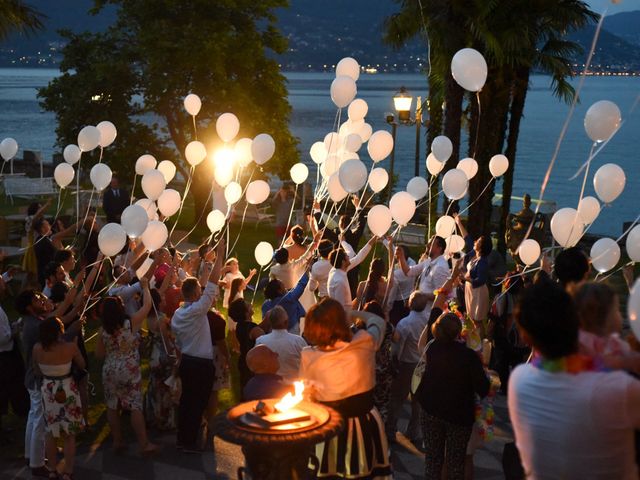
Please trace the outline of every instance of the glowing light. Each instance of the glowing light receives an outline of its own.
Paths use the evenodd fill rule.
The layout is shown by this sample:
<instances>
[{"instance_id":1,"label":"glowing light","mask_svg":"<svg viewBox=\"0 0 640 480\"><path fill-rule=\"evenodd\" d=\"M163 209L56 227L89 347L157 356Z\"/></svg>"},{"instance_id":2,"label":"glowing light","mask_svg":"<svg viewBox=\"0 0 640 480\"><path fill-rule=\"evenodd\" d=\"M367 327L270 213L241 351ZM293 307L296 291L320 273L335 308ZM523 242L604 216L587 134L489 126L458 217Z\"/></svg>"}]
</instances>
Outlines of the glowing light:
<instances>
[{"instance_id":1,"label":"glowing light","mask_svg":"<svg viewBox=\"0 0 640 480\"><path fill-rule=\"evenodd\" d=\"M233 166L236 160L237 156L234 150L226 147L222 147L214 152L213 159L214 166L218 167L221 166Z\"/></svg>"},{"instance_id":2,"label":"glowing light","mask_svg":"<svg viewBox=\"0 0 640 480\"><path fill-rule=\"evenodd\" d=\"M274 408L278 411L282 413L287 412L300 403L303 399L304 385L303 381L295 381L294 384L295 394L293 395L289 392L279 402L274 405Z\"/></svg>"}]
</instances>

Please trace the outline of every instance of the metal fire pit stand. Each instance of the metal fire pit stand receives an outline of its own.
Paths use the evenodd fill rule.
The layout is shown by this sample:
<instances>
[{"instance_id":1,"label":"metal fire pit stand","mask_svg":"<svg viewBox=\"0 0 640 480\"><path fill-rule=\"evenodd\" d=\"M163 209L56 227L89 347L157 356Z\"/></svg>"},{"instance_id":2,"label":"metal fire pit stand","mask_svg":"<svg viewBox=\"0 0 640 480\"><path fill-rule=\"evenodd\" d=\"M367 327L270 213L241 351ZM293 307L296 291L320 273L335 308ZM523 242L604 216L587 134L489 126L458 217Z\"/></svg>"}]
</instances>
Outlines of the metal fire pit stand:
<instances>
[{"instance_id":1,"label":"metal fire pit stand","mask_svg":"<svg viewBox=\"0 0 640 480\"><path fill-rule=\"evenodd\" d=\"M323 442L339 433L344 427L344 422L340 414L326 406L311 402L303 402L297 407L309 413L316 418L320 418L324 420L309 427L284 431L248 427L241 422L242 415L253 410L257 402L253 401L235 406L225 414L218 416L215 434L224 440L241 446L247 465L238 469L238 480L306 480L315 478L319 467L318 460L313 454L314 445ZM313 468L309 468L309 463L313 464Z\"/></svg>"}]
</instances>

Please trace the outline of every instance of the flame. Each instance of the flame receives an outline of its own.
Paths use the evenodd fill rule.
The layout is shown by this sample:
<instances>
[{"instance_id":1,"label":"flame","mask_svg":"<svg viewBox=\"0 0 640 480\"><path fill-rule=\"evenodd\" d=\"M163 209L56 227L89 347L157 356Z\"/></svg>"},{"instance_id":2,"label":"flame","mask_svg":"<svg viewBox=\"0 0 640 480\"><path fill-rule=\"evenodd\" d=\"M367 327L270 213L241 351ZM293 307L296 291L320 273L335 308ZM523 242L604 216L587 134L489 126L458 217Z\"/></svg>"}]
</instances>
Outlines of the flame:
<instances>
[{"instance_id":1,"label":"flame","mask_svg":"<svg viewBox=\"0 0 640 480\"><path fill-rule=\"evenodd\" d=\"M274 408L278 411L282 413L287 412L298 404L303 400L304 385L304 381L295 381L294 384L295 394L293 395L289 392L279 402L274 405Z\"/></svg>"}]
</instances>

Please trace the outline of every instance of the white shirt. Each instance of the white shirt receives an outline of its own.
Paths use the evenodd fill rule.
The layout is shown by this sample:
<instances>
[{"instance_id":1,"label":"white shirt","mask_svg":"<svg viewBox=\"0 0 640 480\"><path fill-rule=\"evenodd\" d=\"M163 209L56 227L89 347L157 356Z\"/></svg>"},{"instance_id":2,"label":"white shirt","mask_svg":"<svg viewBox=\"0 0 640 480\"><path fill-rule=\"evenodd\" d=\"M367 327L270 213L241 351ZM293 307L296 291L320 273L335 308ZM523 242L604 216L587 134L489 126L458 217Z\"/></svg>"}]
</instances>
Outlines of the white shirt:
<instances>
[{"instance_id":1,"label":"white shirt","mask_svg":"<svg viewBox=\"0 0 640 480\"><path fill-rule=\"evenodd\" d=\"M328 279L328 295L342 304L346 311L350 312L352 308L352 299L351 292L347 275L347 272L361 263L367 256L371 248L369 244L366 244L358 253L354 258L350 260L350 264L346 271L336 268L331 268Z\"/></svg>"},{"instance_id":2,"label":"white shirt","mask_svg":"<svg viewBox=\"0 0 640 480\"><path fill-rule=\"evenodd\" d=\"M415 278L405 275L401 267L397 266L394 270L393 274L394 278L393 284L389 293L389 297L393 302L398 301L407 301L414 290L415 282ZM407 264L411 267L416 265L415 261L411 258L407 258Z\"/></svg>"},{"instance_id":3,"label":"white shirt","mask_svg":"<svg viewBox=\"0 0 640 480\"><path fill-rule=\"evenodd\" d=\"M307 347L302 350L300 369L300 377L313 383L318 390L317 395L317 401L336 401L372 390L375 385L375 358L376 346L374 337L366 331L361 330L356 333L350 342L337 342L333 350L320 350L314 347Z\"/></svg>"},{"instance_id":4,"label":"white shirt","mask_svg":"<svg viewBox=\"0 0 640 480\"><path fill-rule=\"evenodd\" d=\"M289 333L286 329L274 329L271 333L261 336L256 339L256 345L265 345L273 351L277 353L280 367L277 373L287 382L291 383L298 378L298 373L300 365L300 358L302 349L307 346L307 342L300 336Z\"/></svg>"},{"instance_id":5,"label":"white shirt","mask_svg":"<svg viewBox=\"0 0 640 480\"><path fill-rule=\"evenodd\" d=\"M634 429L640 427L640 382L623 372L584 372L577 374L547 372L529 364L517 366L510 376L508 398L509 413L514 429L516 442L527 477L531 479L610 479L629 480L638 478L638 469L635 462Z\"/></svg>"},{"instance_id":6,"label":"white shirt","mask_svg":"<svg viewBox=\"0 0 640 480\"><path fill-rule=\"evenodd\" d=\"M2 307L0 305L0 352L5 352L12 351L14 346L12 336L13 332L12 332L8 317Z\"/></svg>"},{"instance_id":7,"label":"white shirt","mask_svg":"<svg viewBox=\"0 0 640 480\"><path fill-rule=\"evenodd\" d=\"M332 267L331 264L327 259L321 258L312 265L309 286L310 290L314 291L317 290L319 297L325 297L329 294L327 288L329 273Z\"/></svg>"},{"instance_id":8,"label":"white shirt","mask_svg":"<svg viewBox=\"0 0 640 480\"><path fill-rule=\"evenodd\" d=\"M225 285L223 299L223 307L228 308L230 301L231 285L233 281L238 278L245 278L243 274L239 271L235 273L227 272L223 278ZM232 301L236 299L231 299Z\"/></svg>"},{"instance_id":9,"label":"white shirt","mask_svg":"<svg viewBox=\"0 0 640 480\"><path fill-rule=\"evenodd\" d=\"M214 302L218 292L218 287L212 282L208 282L206 287L199 300L195 302L184 302L175 312L171 321L171 327L176 336L176 342L181 353L194 357L209 359L213 359L213 351L210 328L207 317L207 313Z\"/></svg>"},{"instance_id":10,"label":"white shirt","mask_svg":"<svg viewBox=\"0 0 640 480\"><path fill-rule=\"evenodd\" d=\"M445 257L442 255L434 259L429 258L416 265L409 268L408 277L414 277L421 276L418 288L421 292L433 295L434 291L442 286L450 276L450 269ZM430 304L429 309L430 312Z\"/></svg>"},{"instance_id":11,"label":"white shirt","mask_svg":"<svg viewBox=\"0 0 640 480\"><path fill-rule=\"evenodd\" d=\"M141 308L135 296L142 293L142 288L139 282L133 285L117 285L108 290L107 295L110 296L118 296L123 300L125 312L131 317Z\"/></svg>"},{"instance_id":12,"label":"white shirt","mask_svg":"<svg viewBox=\"0 0 640 480\"><path fill-rule=\"evenodd\" d=\"M403 362L412 363L418 363L422 354L418 349L418 342L421 334L428 322L429 317L425 315L425 311L420 312L410 311L407 317L400 320L396 327L396 331L400 337L398 344L398 360Z\"/></svg>"}]
</instances>

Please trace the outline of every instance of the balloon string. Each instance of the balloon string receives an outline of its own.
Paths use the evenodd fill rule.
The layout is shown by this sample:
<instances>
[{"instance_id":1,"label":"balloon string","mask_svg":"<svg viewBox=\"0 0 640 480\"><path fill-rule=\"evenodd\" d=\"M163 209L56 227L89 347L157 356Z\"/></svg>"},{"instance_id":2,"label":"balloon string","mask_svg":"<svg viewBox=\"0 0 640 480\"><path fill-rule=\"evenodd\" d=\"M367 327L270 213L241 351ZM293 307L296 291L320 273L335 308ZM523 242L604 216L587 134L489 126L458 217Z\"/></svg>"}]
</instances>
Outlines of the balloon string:
<instances>
[{"instance_id":1,"label":"balloon string","mask_svg":"<svg viewBox=\"0 0 640 480\"><path fill-rule=\"evenodd\" d=\"M476 124L476 129L474 142L473 155L474 160L475 160L477 151L477 147L478 143L480 126L481 118L481 108L480 91L476 91L476 97L478 109L478 116Z\"/></svg>"},{"instance_id":2,"label":"balloon string","mask_svg":"<svg viewBox=\"0 0 640 480\"><path fill-rule=\"evenodd\" d=\"M279 248L282 248L286 240L290 225L291 225L292 215L295 208L295 203L297 198L297 194L299 185L297 183L294 190L294 195L293 200L289 214L288 219L287 225L283 236Z\"/></svg>"},{"instance_id":3,"label":"balloon string","mask_svg":"<svg viewBox=\"0 0 640 480\"><path fill-rule=\"evenodd\" d=\"M197 141L198 139L197 129L196 122L196 116L194 115L192 115L193 127L195 140Z\"/></svg>"},{"instance_id":4,"label":"balloon string","mask_svg":"<svg viewBox=\"0 0 640 480\"><path fill-rule=\"evenodd\" d=\"M583 198L584 192L589 171L593 152L596 146L596 142L594 142L591 147L586 167L584 171L584 174L582 183L578 202L576 210L578 213L574 217L570 231L568 237L567 236L568 241L571 239L573 232L580 217L579 210L579 205ZM576 245L585 234L584 230L575 243Z\"/></svg>"},{"instance_id":5,"label":"balloon string","mask_svg":"<svg viewBox=\"0 0 640 480\"><path fill-rule=\"evenodd\" d=\"M192 227L174 246L177 246L190 236L200 223L204 214L205 210L204 207L201 211L199 216ZM212 181L212 186L210 190L206 202L205 200L205 205L208 205L208 203L212 196L214 188L214 185Z\"/></svg>"},{"instance_id":6,"label":"balloon string","mask_svg":"<svg viewBox=\"0 0 640 480\"><path fill-rule=\"evenodd\" d=\"M241 222L239 229L238 235L237 235L232 247L228 250L232 252L233 252L236 245L239 239L245 222L245 218L249 203L245 203L245 207L243 211Z\"/></svg>"},{"instance_id":7,"label":"balloon string","mask_svg":"<svg viewBox=\"0 0 640 480\"><path fill-rule=\"evenodd\" d=\"M79 204L80 188L80 179L81 171L82 151L80 157L78 160L78 164L76 180L76 223L78 223L80 218L80 208Z\"/></svg>"},{"instance_id":8,"label":"balloon string","mask_svg":"<svg viewBox=\"0 0 640 480\"><path fill-rule=\"evenodd\" d=\"M605 8L599 19L592 41L591 47L584 66L583 72L580 77L578 85L572 100L570 108L562 128L549 164L542 182L539 195L539 202L536 207L535 213L524 237L524 240L528 238L534 225L535 219L540 209L550 178L552 172L559 153L560 147L568 129L569 124L574 112L586 78L586 74L590 66L595 50L599 35L601 31L607 8Z\"/></svg>"},{"instance_id":9,"label":"balloon string","mask_svg":"<svg viewBox=\"0 0 640 480\"><path fill-rule=\"evenodd\" d=\"M134 175L131 192L130 199L130 205L133 203L135 187L136 187L137 174L134 170Z\"/></svg>"},{"instance_id":10,"label":"balloon string","mask_svg":"<svg viewBox=\"0 0 640 480\"><path fill-rule=\"evenodd\" d=\"M635 261L630 261L607 275L599 280L597 281L605 281L612 276L621 271L626 267L634 265Z\"/></svg>"},{"instance_id":11,"label":"balloon string","mask_svg":"<svg viewBox=\"0 0 640 480\"><path fill-rule=\"evenodd\" d=\"M177 225L182 212L185 201L190 188L195 168L196 167L192 166L191 167L188 178L186 183L185 190L180 206L179 210L178 215L173 225L169 234L169 242L172 235Z\"/></svg>"},{"instance_id":12,"label":"balloon string","mask_svg":"<svg viewBox=\"0 0 640 480\"><path fill-rule=\"evenodd\" d=\"M459 215L461 215L468 211L482 196L484 194L491 184L495 179L495 177L492 177L487 183L483 189L478 196L461 211L460 210Z\"/></svg>"},{"instance_id":13,"label":"balloon string","mask_svg":"<svg viewBox=\"0 0 640 480\"><path fill-rule=\"evenodd\" d=\"M265 268L265 266L261 266L258 272L257 278L256 281L256 285L252 296L251 305L253 305L255 300L256 294L257 293L261 275L262 272Z\"/></svg>"},{"instance_id":14,"label":"balloon string","mask_svg":"<svg viewBox=\"0 0 640 480\"><path fill-rule=\"evenodd\" d=\"M597 150L591 155L589 157L587 161L583 163L580 167L569 180L573 180L586 168L588 163L596 157L602 150L613 138L620 130L624 124L632 114L640 101L640 94L637 95L635 100L628 112L626 116L621 122L617 129L613 132L609 138L601 144Z\"/></svg>"}]
</instances>

